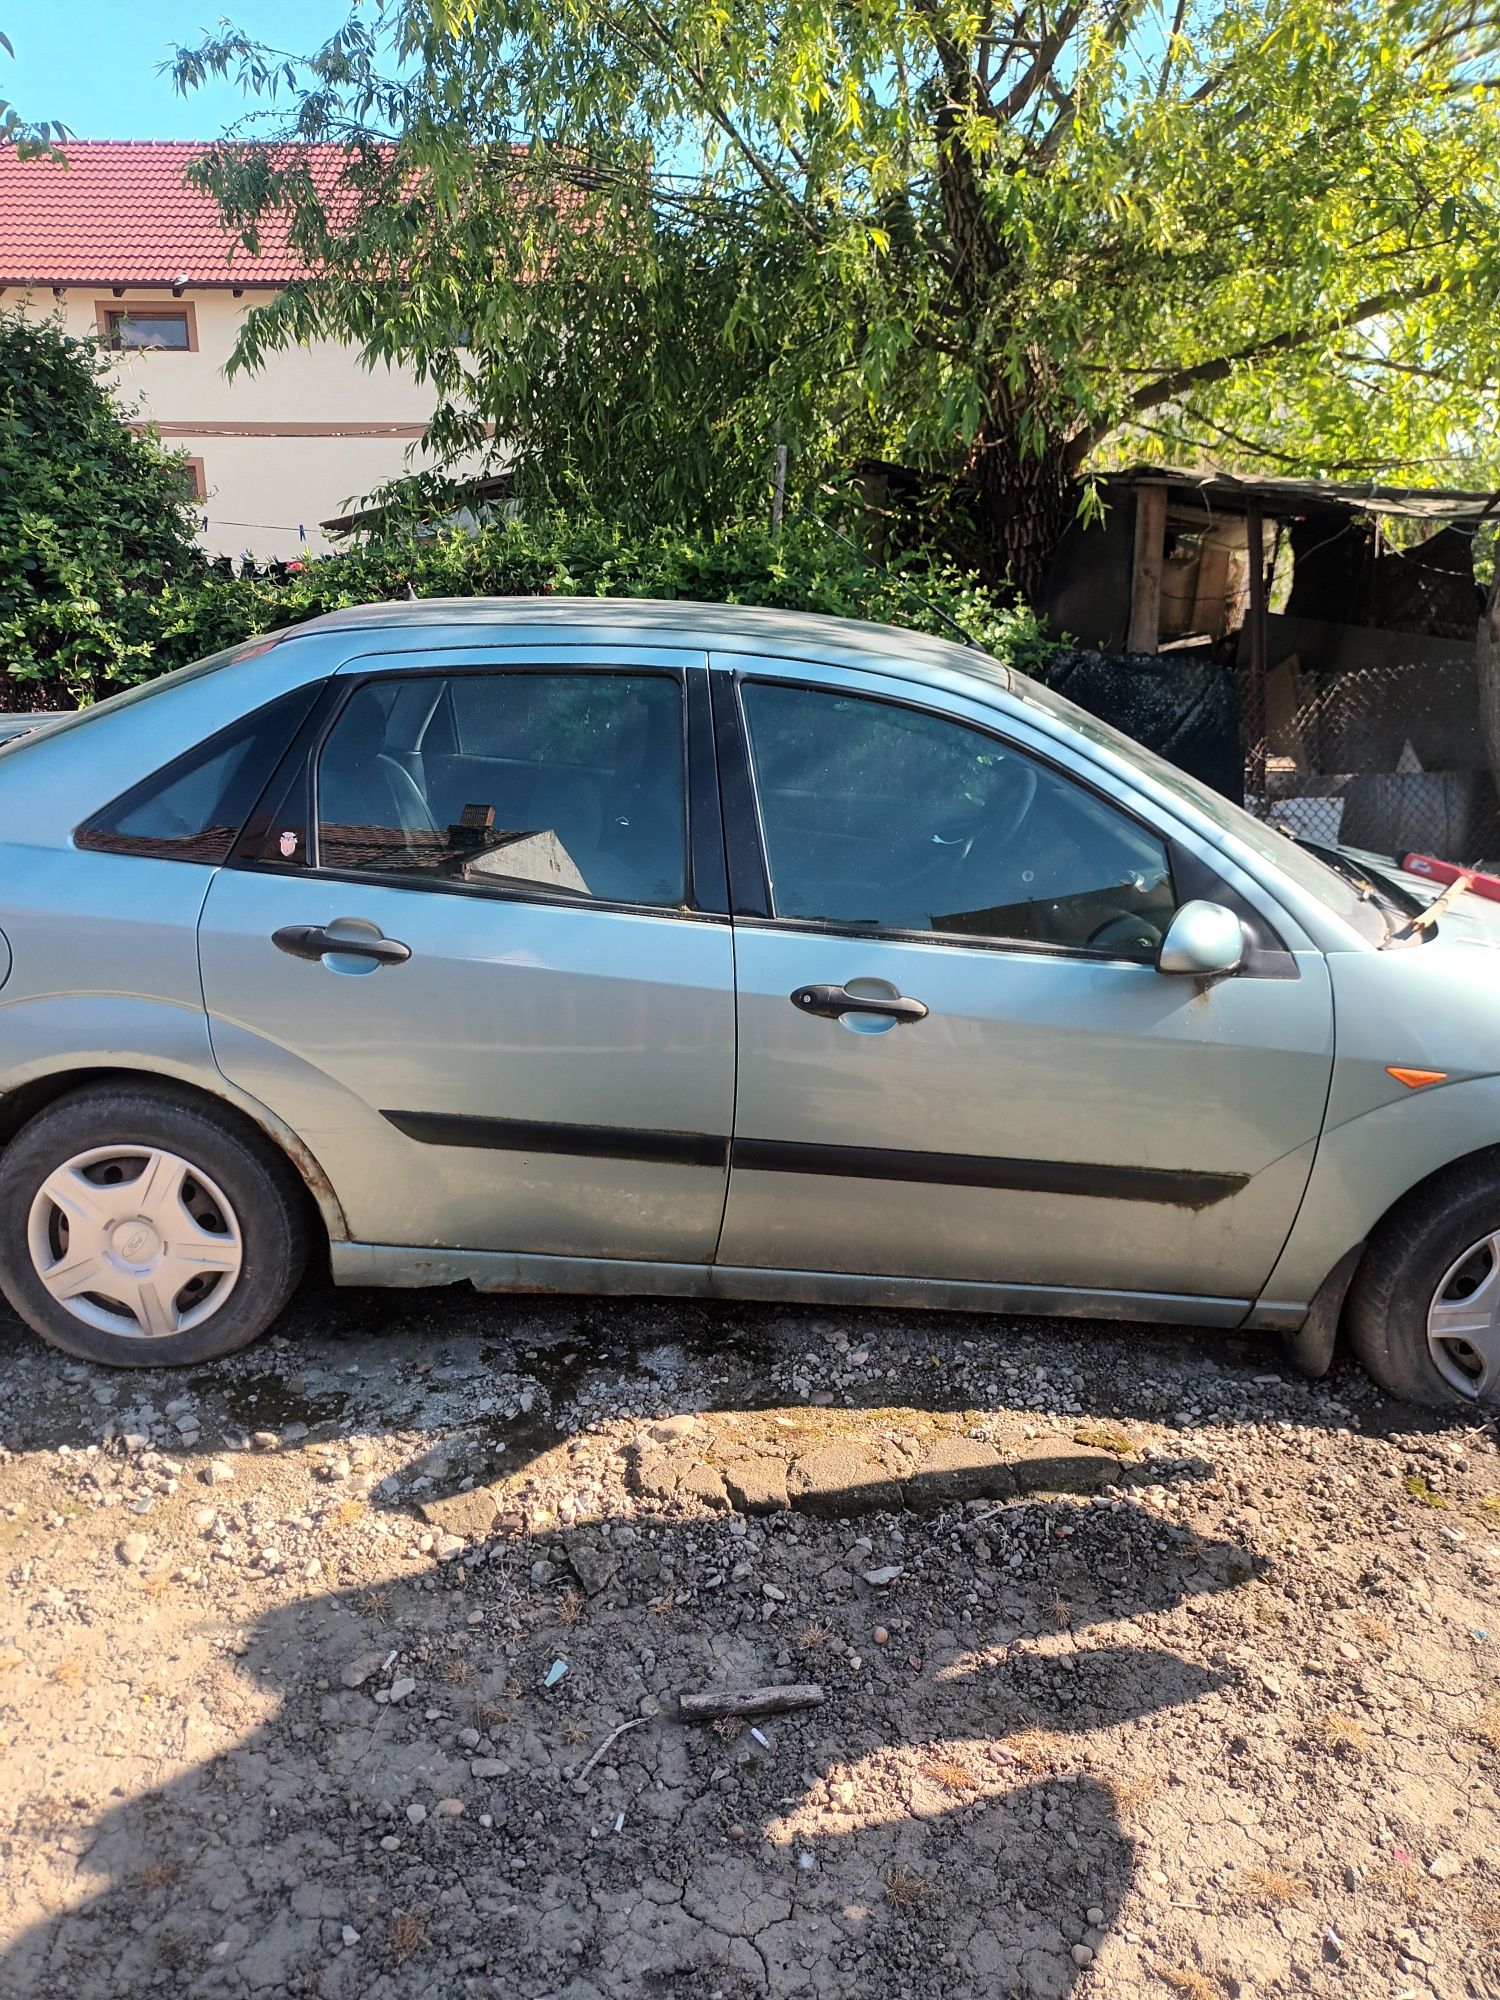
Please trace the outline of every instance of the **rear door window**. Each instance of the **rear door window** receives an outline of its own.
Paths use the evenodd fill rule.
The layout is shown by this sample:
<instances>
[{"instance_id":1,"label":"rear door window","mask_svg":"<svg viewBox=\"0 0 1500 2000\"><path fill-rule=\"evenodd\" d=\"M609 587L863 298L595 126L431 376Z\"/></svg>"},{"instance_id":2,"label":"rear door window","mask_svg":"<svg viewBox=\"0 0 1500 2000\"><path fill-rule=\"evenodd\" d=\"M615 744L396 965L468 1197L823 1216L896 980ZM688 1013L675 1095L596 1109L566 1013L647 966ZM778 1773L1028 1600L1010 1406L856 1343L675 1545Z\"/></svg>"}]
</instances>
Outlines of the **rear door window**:
<instances>
[{"instance_id":1,"label":"rear door window","mask_svg":"<svg viewBox=\"0 0 1500 2000\"><path fill-rule=\"evenodd\" d=\"M354 691L328 733L317 770L317 865L326 870L668 908L685 901L687 822L682 684L667 674L499 672L402 676L366 682Z\"/></svg>"}]
</instances>

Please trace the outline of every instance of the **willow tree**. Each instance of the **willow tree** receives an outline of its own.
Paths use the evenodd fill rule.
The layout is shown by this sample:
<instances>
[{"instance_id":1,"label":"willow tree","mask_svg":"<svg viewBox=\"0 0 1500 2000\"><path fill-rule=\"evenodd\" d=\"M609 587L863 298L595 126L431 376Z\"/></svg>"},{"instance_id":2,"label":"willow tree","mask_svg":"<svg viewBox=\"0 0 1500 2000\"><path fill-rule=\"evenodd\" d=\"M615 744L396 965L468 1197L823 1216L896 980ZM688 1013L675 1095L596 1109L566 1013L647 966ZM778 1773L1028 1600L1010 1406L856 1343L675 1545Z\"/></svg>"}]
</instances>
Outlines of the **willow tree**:
<instances>
[{"instance_id":1,"label":"willow tree","mask_svg":"<svg viewBox=\"0 0 1500 2000\"><path fill-rule=\"evenodd\" d=\"M1124 456L1169 455L1356 478L1444 477L1494 463L1494 386L1500 371L1500 8L1486 0L734 0L374 0L322 49L294 58L228 30L177 58L179 84L230 74L269 104L257 134L291 141L286 150L222 143L199 169L234 230L252 248L273 213L321 273L247 315L238 364L292 342L330 335L415 367L434 389L433 443L449 454L501 439L522 492L698 522L761 508L776 444L788 447L792 498L807 501L863 457L895 461L924 474L937 494L964 492L996 570L1034 590L1088 468ZM302 154L302 143L332 141L344 157Z\"/></svg>"}]
</instances>

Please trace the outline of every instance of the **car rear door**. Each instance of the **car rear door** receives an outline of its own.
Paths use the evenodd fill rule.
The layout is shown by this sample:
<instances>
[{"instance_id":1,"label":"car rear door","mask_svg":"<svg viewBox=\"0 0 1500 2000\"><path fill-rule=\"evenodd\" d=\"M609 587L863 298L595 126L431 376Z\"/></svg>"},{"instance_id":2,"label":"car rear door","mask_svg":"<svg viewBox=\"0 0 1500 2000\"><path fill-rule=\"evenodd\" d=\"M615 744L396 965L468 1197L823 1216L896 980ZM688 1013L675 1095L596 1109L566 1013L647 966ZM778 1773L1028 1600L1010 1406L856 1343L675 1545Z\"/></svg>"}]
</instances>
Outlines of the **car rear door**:
<instances>
[{"instance_id":1,"label":"car rear door","mask_svg":"<svg viewBox=\"0 0 1500 2000\"><path fill-rule=\"evenodd\" d=\"M1271 1271L1306 1184L1328 1090L1334 1027L1322 955L1263 939L1239 974L1209 985L1156 972L1153 949L1178 900L1213 891L1205 860L1152 822L1149 801L1108 795L1042 733L951 697L845 668L717 662L713 679L730 839L738 986L738 1100L721 1265L1001 1284L1083 1312L1102 1291L1188 1297L1182 1316L1234 1320Z\"/></svg>"},{"instance_id":2,"label":"car rear door","mask_svg":"<svg viewBox=\"0 0 1500 2000\"><path fill-rule=\"evenodd\" d=\"M341 673L208 894L199 930L202 977L215 1056L227 1076L282 1116L322 1163L358 1242L698 1263L711 1259L722 1212L732 1106L734 1034L732 960L703 656L686 650L537 647L355 660Z\"/></svg>"}]
</instances>

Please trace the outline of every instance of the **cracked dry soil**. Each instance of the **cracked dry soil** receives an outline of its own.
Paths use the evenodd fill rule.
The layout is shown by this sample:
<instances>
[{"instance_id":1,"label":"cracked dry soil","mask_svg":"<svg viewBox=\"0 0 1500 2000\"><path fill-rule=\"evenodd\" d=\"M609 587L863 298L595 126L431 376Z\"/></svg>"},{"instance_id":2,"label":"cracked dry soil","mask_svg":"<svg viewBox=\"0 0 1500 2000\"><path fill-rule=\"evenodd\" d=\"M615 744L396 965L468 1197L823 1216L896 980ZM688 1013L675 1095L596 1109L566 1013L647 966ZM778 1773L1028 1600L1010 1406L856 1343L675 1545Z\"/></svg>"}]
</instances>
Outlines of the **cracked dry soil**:
<instances>
[{"instance_id":1,"label":"cracked dry soil","mask_svg":"<svg viewBox=\"0 0 1500 2000\"><path fill-rule=\"evenodd\" d=\"M1291 1378L1270 1348L1225 1337L958 1318L477 1297L308 1293L272 1340L205 1373L108 1374L45 1351L7 1318L1 1402L0 1995L314 1996L332 2000L1018 1995L1500 1996L1499 1464L1492 1428L1401 1410L1345 1366L1319 1386ZM682 1690L818 1681L823 1705L742 1725L679 1721Z\"/></svg>"}]
</instances>

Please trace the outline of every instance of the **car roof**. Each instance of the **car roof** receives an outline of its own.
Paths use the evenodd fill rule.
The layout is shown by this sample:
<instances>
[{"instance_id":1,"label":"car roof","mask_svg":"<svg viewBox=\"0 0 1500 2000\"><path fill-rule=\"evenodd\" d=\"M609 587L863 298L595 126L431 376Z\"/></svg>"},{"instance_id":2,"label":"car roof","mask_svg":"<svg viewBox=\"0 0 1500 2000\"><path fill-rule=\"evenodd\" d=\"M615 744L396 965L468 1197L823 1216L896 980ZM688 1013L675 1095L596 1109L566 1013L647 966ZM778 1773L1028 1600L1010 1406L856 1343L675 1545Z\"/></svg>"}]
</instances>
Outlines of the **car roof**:
<instances>
[{"instance_id":1,"label":"car roof","mask_svg":"<svg viewBox=\"0 0 1500 2000\"><path fill-rule=\"evenodd\" d=\"M286 637L315 632L415 631L433 627L455 628L506 625L560 628L559 635L586 627L595 635L602 627L621 634L671 637L709 650L852 654L983 679L988 685L1011 685L1008 669L982 649L913 630L849 618L756 606L680 600L553 595L426 599L355 606L331 612L286 631Z\"/></svg>"}]
</instances>

